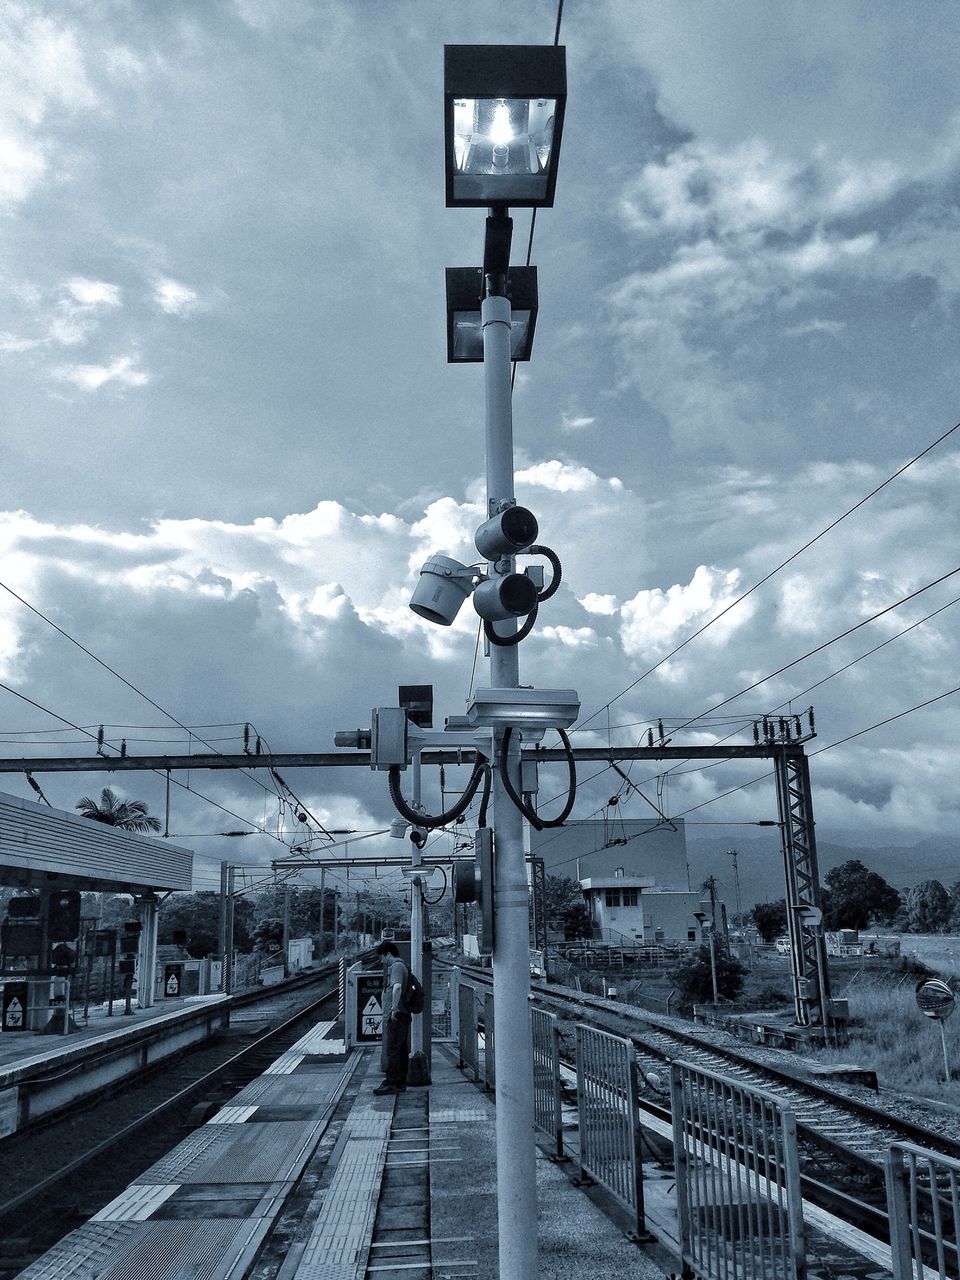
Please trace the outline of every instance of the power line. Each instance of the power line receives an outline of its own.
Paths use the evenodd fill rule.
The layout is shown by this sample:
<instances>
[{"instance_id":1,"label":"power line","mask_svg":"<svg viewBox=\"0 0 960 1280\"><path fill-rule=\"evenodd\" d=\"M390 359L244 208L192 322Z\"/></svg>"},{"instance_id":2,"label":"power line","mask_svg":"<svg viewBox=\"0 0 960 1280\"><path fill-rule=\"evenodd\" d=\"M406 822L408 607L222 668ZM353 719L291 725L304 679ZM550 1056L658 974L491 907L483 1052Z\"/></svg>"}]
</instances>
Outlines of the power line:
<instances>
[{"instance_id":1,"label":"power line","mask_svg":"<svg viewBox=\"0 0 960 1280\"><path fill-rule=\"evenodd\" d=\"M960 428L960 422L957 422L925 448L848 509L822 529L789 556L693 633L582 722L575 727L579 730L589 724L613 703L628 693L672 658L690 643L770 580L812 546L875 496Z\"/></svg>"}]
</instances>

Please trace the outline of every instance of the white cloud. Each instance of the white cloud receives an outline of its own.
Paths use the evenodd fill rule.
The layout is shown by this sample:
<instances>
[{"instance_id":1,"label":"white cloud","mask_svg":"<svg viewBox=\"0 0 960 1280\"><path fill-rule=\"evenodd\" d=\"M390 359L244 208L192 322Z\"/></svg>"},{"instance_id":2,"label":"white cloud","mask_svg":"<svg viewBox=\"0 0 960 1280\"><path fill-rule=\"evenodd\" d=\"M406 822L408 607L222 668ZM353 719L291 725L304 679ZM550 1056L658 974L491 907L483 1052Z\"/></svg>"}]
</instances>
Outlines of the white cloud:
<instances>
[{"instance_id":1,"label":"white cloud","mask_svg":"<svg viewBox=\"0 0 960 1280\"><path fill-rule=\"evenodd\" d=\"M619 607L619 603L616 596L611 594L588 593L578 599L580 604L588 612L603 615L610 616L616 613Z\"/></svg>"},{"instance_id":2,"label":"white cloud","mask_svg":"<svg viewBox=\"0 0 960 1280\"><path fill-rule=\"evenodd\" d=\"M579 627L575 628L561 625L557 626L547 624L541 628L540 635L545 640L558 643L563 647L573 649L596 648L598 643L597 633L590 627Z\"/></svg>"},{"instance_id":3,"label":"white cloud","mask_svg":"<svg viewBox=\"0 0 960 1280\"><path fill-rule=\"evenodd\" d=\"M150 380L149 374L137 367L137 358L129 356L117 358L107 365L81 364L62 366L54 371L54 376L61 380L70 382L86 391L96 391L106 384L114 382L124 386L140 387L146 385Z\"/></svg>"},{"instance_id":4,"label":"white cloud","mask_svg":"<svg viewBox=\"0 0 960 1280\"><path fill-rule=\"evenodd\" d=\"M29 197L46 171L47 161L42 145L29 140L9 125L4 126L0 121L0 207L18 204Z\"/></svg>"},{"instance_id":5,"label":"white cloud","mask_svg":"<svg viewBox=\"0 0 960 1280\"><path fill-rule=\"evenodd\" d=\"M583 492L597 486L599 478L596 473L584 466L553 460L534 464L516 472L516 483L540 487L560 492Z\"/></svg>"},{"instance_id":6,"label":"white cloud","mask_svg":"<svg viewBox=\"0 0 960 1280\"><path fill-rule=\"evenodd\" d=\"M121 295L119 286L101 281L88 279L83 277L74 277L65 281L65 288L75 302L80 306L86 308L109 307L118 307L121 303Z\"/></svg>"},{"instance_id":7,"label":"white cloud","mask_svg":"<svg viewBox=\"0 0 960 1280\"><path fill-rule=\"evenodd\" d=\"M154 285L153 296L154 303L167 314L180 315L188 314L197 307L199 301L197 293L185 285L169 278L162 278Z\"/></svg>"},{"instance_id":8,"label":"white cloud","mask_svg":"<svg viewBox=\"0 0 960 1280\"><path fill-rule=\"evenodd\" d=\"M641 590L620 607L622 643L627 654L658 658L680 640L731 604L737 595L741 577L739 569L725 570L699 565L688 584L675 584L664 590L657 588ZM709 630L706 644L713 645L723 644L733 631L744 626L752 617L754 609L750 601L746 601Z\"/></svg>"},{"instance_id":9,"label":"white cloud","mask_svg":"<svg viewBox=\"0 0 960 1280\"><path fill-rule=\"evenodd\" d=\"M595 425L597 418L593 416L587 416L569 415L564 413L562 418L561 429L565 432L573 433L583 431Z\"/></svg>"}]
</instances>

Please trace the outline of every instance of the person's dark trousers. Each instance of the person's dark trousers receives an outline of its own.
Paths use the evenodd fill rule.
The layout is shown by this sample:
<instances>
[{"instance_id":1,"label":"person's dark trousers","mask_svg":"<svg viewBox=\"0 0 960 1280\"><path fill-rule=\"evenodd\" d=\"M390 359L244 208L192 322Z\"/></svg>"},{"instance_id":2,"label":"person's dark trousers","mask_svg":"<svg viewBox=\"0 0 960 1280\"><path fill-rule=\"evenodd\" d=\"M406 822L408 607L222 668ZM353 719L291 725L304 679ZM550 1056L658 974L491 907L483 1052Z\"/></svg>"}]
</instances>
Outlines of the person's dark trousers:
<instances>
[{"instance_id":1,"label":"person's dark trousers","mask_svg":"<svg viewBox=\"0 0 960 1280\"><path fill-rule=\"evenodd\" d=\"M386 1045L386 1060L385 1083L398 1087L406 1087L407 1080L410 1046L410 1036L411 1014L401 1011L396 1016L387 1017L384 1026L384 1033Z\"/></svg>"}]
</instances>

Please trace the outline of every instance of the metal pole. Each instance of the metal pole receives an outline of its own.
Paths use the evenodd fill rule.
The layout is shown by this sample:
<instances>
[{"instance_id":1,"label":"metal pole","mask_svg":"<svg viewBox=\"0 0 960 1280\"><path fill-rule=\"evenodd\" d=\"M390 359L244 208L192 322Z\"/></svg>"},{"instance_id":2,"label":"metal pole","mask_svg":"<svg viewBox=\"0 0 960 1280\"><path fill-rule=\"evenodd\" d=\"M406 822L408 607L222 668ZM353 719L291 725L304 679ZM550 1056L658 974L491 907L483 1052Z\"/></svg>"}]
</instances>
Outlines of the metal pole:
<instances>
[{"instance_id":1,"label":"metal pole","mask_svg":"<svg viewBox=\"0 0 960 1280\"><path fill-rule=\"evenodd\" d=\"M284 890L283 907L283 937L282 941L283 949L283 959L284 975L289 976L290 905L290 890L289 886L285 886Z\"/></svg>"},{"instance_id":2,"label":"metal pole","mask_svg":"<svg viewBox=\"0 0 960 1280\"><path fill-rule=\"evenodd\" d=\"M737 907L737 914L738 928L743 926L741 897L738 864L739 850L728 850L726 854L732 858L735 880L735 888Z\"/></svg>"},{"instance_id":3,"label":"metal pole","mask_svg":"<svg viewBox=\"0 0 960 1280\"><path fill-rule=\"evenodd\" d=\"M941 1035L943 1059L945 1075L945 1082L949 1084L951 1077L951 1072L947 1044L945 1029L945 1019L939 1019L938 1023Z\"/></svg>"},{"instance_id":4,"label":"metal pole","mask_svg":"<svg viewBox=\"0 0 960 1280\"><path fill-rule=\"evenodd\" d=\"M220 990L226 992L227 909L228 887L228 864L224 861L220 862L220 910L218 930L218 951L221 961Z\"/></svg>"},{"instance_id":5,"label":"metal pole","mask_svg":"<svg viewBox=\"0 0 960 1280\"><path fill-rule=\"evenodd\" d=\"M418 875L411 879L411 906L410 949L411 971L422 984L423 976L423 907L422 880ZM415 749L413 755L413 809L419 812L422 804L421 787L421 762L419 750ZM423 1015L419 1014L412 1017L410 1048L411 1054L422 1053L424 1048ZM411 865L416 867L422 864L421 848L411 840Z\"/></svg>"},{"instance_id":6,"label":"metal pole","mask_svg":"<svg viewBox=\"0 0 960 1280\"><path fill-rule=\"evenodd\" d=\"M715 930L711 927L709 933L709 942L711 969L712 996L714 1008L718 1003L718 993L715 938Z\"/></svg>"},{"instance_id":7,"label":"metal pole","mask_svg":"<svg viewBox=\"0 0 960 1280\"><path fill-rule=\"evenodd\" d=\"M493 956L499 1253L500 1280L534 1280L537 1274L537 1205L534 1132L533 1067L528 1001L529 991L528 891L523 844L522 817L504 789L497 767L493 769L493 798L495 861L495 932ZM510 342L512 309L506 296L487 296L482 303L486 432L487 516L495 514L501 501L514 499ZM519 687L518 647L490 646L491 685L495 688ZM513 786L520 792L519 734L513 734L508 765ZM514 561L509 556L490 568L501 575L514 571ZM494 734L494 753L502 748L502 731ZM505 634L504 624L498 624L498 634Z\"/></svg>"},{"instance_id":8,"label":"metal pole","mask_svg":"<svg viewBox=\"0 0 960 1280\"><path fill-rule=\"evenodd\" d=\"M325 937L326 933L325 926L326 911L325 868L321 868L320 879L320 901L321 905L320 922L320 956L322 957L325 952Z\"/></svg>"},{"instance_id":9,"label":"metal pole","mask_svg":"<svg viewBox=\"0 0 960 1280\"><path fill-rule=\"evenodd\" d=\"M234 947L234 903L235 869L233 865L228 865L227 872L226 918L224 966L224 990L228 995L233 993L234 977L233 967Z\"/></svg>"},{"instance_id":10,"label":"metal pole","mask_svg":"<svg viewBox=\"0 0 960 1280\"><path fill-rule=\"evenodd\" d=\"M334 886L333 891L333 949L335 953L339 945L339 917L338 896L336 886Z\"/></svg>"}]
</instances>

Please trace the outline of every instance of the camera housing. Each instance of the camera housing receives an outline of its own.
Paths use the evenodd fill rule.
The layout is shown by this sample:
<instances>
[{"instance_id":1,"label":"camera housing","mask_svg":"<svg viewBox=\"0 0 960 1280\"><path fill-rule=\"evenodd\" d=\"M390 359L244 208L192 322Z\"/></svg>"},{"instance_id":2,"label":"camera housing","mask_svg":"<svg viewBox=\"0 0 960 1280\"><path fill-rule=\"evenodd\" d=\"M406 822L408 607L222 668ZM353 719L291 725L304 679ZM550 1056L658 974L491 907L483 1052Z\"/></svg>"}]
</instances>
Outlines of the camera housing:
<instances>
[{"instance_id":1,"label":"camera housing","mask_svg":"<svg viewBox=\"0 0 960 1280\"><path fill-rule=\"evenodd\" d=\"M471 594L480 573L475 567L466 566L450 557L437 554L430 557L421 568L419 580L410 601L410 610L426 620L446 627L452 624L465 600Z\"/></svg>"},{"instance_id":2,"label":"camera housing","mask_svg":"<svg viewBox=\"0 0 960 1280\"><path fill-rule=\"evenodd\" d=\"M496 561L504 557L516 554L537 541L539 527L536 518L528 508L512 504L483 523L476 532L475 543L480 554L489 561Z\"/></svg>"}]
</instances>

